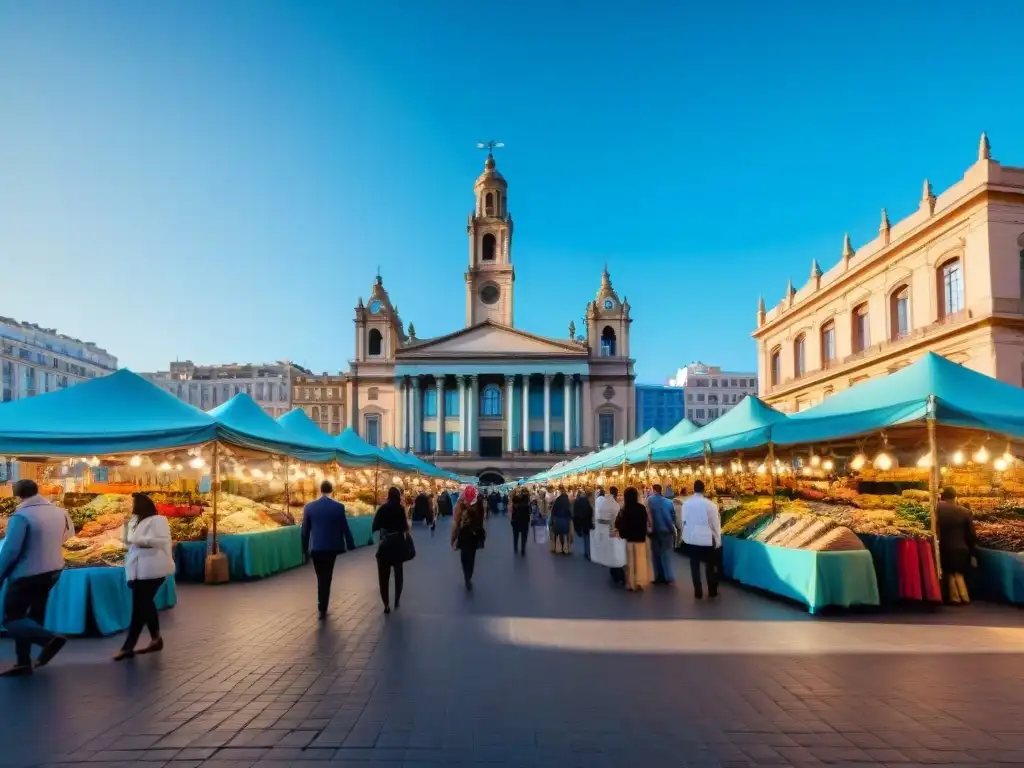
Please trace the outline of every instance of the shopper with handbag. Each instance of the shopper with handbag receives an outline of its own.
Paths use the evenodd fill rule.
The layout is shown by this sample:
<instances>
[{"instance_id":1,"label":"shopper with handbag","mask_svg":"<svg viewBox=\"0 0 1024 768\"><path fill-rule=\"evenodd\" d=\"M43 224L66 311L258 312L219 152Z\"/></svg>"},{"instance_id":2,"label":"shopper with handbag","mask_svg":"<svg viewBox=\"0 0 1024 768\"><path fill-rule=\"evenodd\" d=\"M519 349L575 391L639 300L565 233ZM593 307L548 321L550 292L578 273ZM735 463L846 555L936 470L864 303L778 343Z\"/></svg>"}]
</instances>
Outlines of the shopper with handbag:
<instances>
[{"instance_id":1,"label":"shopper with handbag","mask_svg":"<svg viewBox=\"0 0 1024 768\"><path fill-rule=\"evenodd\" d=\"M409 532L409 524L405 509L403 508L401 491L394 486L388 489L388 500L377 510L372 525L372 532L380 532L379 544L376 556L378 569L379 587L385 614L391 614L390 599L390 575L394 571L395 591L394 609L399 610L404 581L403 564L414 556L415 552Z\"/></svg>"},{"instance_id":2,"label":"shopper with handbag","mask_svg":"<svg viewBox=\"0 0 1024 768\"><path fill-rule=\"evenodd\" d=\"M459 551L466 589L471 591L477 550L483 548L486 536L484 521L485 514L482 501L475 487L467 485L455 506L451 538L452 547Z\"/></svg>"}]
</instances>

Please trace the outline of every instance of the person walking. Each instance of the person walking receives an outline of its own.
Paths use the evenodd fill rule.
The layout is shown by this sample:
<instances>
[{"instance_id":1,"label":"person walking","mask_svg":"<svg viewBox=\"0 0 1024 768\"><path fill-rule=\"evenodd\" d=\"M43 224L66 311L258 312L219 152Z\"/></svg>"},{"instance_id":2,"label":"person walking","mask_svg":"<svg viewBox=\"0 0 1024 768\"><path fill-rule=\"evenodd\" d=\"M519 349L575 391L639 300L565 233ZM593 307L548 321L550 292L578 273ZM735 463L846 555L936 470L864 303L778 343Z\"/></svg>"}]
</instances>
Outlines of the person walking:
<instances>
[{"instance_id":1,"label":"person walking","mask_svg":"<svg viewBox=\"0 0 1024 768\"><path fill-rule=\"evenodd\" d=\"M940 562L945 583L947 600L953 604L968 604L970 599L964 575L971 566L976 566L977 546L977 539L971 511L956 503L955 489L947 487L942 490L940 500L937 506L937 522L939 533Z\"/></svg>"},{"instance_id":2,"label":"person walking","mask_svg":"<svg viewBox=\"0 0 1024 768\"><path fill-rule=\"evenodd\" d=\"M466 589L471 592L477 550L483 548L486 535L484 524L485 515L483 502L475 487L467 485L455 506L451 537L452 546L459 551Z\"/></svg>"},{"instance_id":3,"label":"person walking","mask_svg":"<svg viewBox=\"0 0 1024 768\"><path fill-rule=\"evenodd\" d=\"M591 548L590 533L594 528L594 522L595 512L585 489L580 488L574 501L572 515L574 528L576 535L582 538L585 560L591 560Z\"/></svg>"},{"instance_id":4,"label":"person walking","mask_svg":"<svg viewBox=\"0 0 1024 768\"><path fill-rule=\"evenodd\" d=\"M620 536L626 541L627 562L626 569L626 583L628 591L642 591L651 582L647 545L648 534L650 529L650 521L646 507L639 500L639 493L635 487L630 486L624 492L624 502L615 524Z\"/></svg>"},{"instance_id":5,"label":"person walking","mask_svg":"<svg viewBox=\"0 0 1024 768\"><path fill-rule=\"evenodd\" d=\"M162 651L164 645L160 631L158 612L155 601L156 594L167 578L175 573L175 568L169 524L166 518L158 514L154 502L146 494L134 493L133 498L133 512L126 529L126 540L128 550L125 560L125 570L128 586L132 593L132 609L129 627L121 648L112 659L118 661L134 657L136 653L145 654ZM150 636L150 645L136 652L135 647L145 625Z\"/></svg>"},{"instance_id":6,"label":"person walking","mask_svg":"<svg viewBox=\"0 0 1024 768\"><path fill-rule=\"evenodd\" d=\"M722 544L721 533L721 521L717 505L704 496L704 482L698 479L694 481L694 492L684 503L682 509L682 540L689 554L691 575L696 599L703 599L703 589L700 572L700 564L704 563L709 597L714 598L718 596L718 562L719 550Z\"/></svg>"},{"instance_id":7,"label":"person walking","mask_svg":"<svg viewBox=\"0 0 1024 768\"><path fill-rule=\"evenodd\" d=\"M33 644L43 647L34 666L41 667L50 662L66 643L67 639L44 628L47 603L51 591L59 579L64 567L63 543L74 534L74 526L67 512L40 496L37 484L33 480L24 479L13 483L13 495L22 500L10 517L3 546L0 550L0 585L8 584L3 606L3 625L15 643L16 664L1 672L0 676L19 676L33 673L31 650Z\"/></svg>"},{"instance_id":8,"label":"person walking","mask_svg":"<svg viewBox=\"0 0 1024 768\"><path fill-rule=\"evenodd\" d=\"M554 550L556 554L568 555L572 553L569 538L571 534L572 516L572 505L564 487L559 487L559 491L551 507L551 527L556 541Z\"/></svg>"},{"instance_id":9,"label":"person walking","mask_svg":"<svg viewBox=\"0 0 1024 768\"><path fill-rule=\"evenodd\" d=\"M531 506L529 494L525 489L518 489L512 493L511 501L512 509L510 516L510 520L513 532L514 553L518 552L521 556L525 556L527 539L531 523Z\"/></svg>"},{"instance_id":10,"label":"person walking","mask_svg":"<svg viewBox=\"0 0 1024 768\"><path fill-rule=\"evenodd\" d=\"M304 507L301 534L303 553L312 561L317 580L318 610L321 621L326 618L329 602L335 562L338 555L356 546L347 520L345 506L331 498L333 487L330 481L325 480L320 485L321 497Z\"/></svg>"},{"instance_id":11,"label":"person walking","mask_svg":"<svg viewBox=\"0 0 1024 768\"><path fill-rule=\"evenodd\" d=\"M611 487L607 493L599 489L595 507L595 524L608 527L608 536L610 536L618 517L621 508L618 499L618 491L617 487ZM613 586L626 586L625 568L620 567L613 567L609 569Z\"/></svg>"},{"instance_id":12,"label":"person walking","mask_svg":"<svg viewBox=\"0 0 1024 768\"><path fill-rule=\"evenodd\" d=\"M672 561L677 533L673 503L662 494L662 488L658 483L652 487L653 493L647 500L652 524L651 544L655 584L672 584L675 579Z\"/></svg>"},{"instance_id":13,"label":"person walking","mask_svg":"<svg viewBox=\"0 0 1024 768\"><path fill-rule=\"evenodd\" d=\"M376 555L378 571L379 588L385 615L391 614L390 599L390 587L391 573L394 572L394 609L399 610L404 583L404 569L403 565L407 558L408 543L405 538L410 529L408 517L402 503L402 492L395 486L389 488L386 502L377 510L371 528L371 533L380 532L379 543Z\"/></svg>"},{"instance_id":14,"label":"person walking","mask_svg":"<svg viewBox=\"0 0 1024 768\"><path fill-rule=\"evenodd\" d=\"M422 521L425 526L432 527L434 517L431 500L426 491L421 490L416 496L413 503L414 505L412 515L413 522Z\"/></svg>"},{"instance_id":15,"label":"person walking","mask_svg":"<svg viewBox=\"0 0 1024 768\"><path fill-rule=\"evenodd\" d=\"M447 490L442 490L438 495L436 504L437 516L448 516L452 515L452 501L451 496Z\"/></svg>"}]
</instances>

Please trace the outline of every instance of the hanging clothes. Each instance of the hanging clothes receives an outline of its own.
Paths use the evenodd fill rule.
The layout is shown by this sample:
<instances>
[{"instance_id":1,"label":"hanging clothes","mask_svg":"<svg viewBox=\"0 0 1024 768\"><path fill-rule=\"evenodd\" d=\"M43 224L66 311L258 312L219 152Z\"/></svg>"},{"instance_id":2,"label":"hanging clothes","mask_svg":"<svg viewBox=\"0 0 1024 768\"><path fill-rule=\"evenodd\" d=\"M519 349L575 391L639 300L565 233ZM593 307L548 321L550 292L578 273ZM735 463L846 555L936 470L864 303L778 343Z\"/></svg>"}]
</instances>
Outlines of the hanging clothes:
<instances>
[{"instance_id":1,"label":"hanging clothes","mask_svg":"<svg viewBox=\"0 0 1024 768\"><path fill-rule=\"evenodd\" d=\"M938 580L934 555L934 549L931 539L919 538L916 542L918 550L922 583L923 599L930 602L941 603L942 599L941 587Z\"/></svg>"}]
</instances>

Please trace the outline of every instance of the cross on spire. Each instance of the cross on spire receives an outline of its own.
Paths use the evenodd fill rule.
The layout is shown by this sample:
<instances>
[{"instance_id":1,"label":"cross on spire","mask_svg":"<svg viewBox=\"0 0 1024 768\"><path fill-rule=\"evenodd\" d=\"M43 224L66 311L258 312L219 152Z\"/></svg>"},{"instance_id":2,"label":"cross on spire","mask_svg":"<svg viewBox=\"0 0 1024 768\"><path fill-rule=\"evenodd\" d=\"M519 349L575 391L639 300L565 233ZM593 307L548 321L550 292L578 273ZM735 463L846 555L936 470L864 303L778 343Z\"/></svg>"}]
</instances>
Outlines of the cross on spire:
<instances>
[{"instance_id":1,"label":"cross on spire","mask_svg":"<svg viewBox=\"0 0 1024 768\"><path fill-rule=\"evenodd\" d=\"M477 148L482 150L485 149L488 151L488 157L493 158L493 150L502 148L505 146L503 142L494 140L487 140L489 141L477 142Z\"/></svg>"}]
</instances>

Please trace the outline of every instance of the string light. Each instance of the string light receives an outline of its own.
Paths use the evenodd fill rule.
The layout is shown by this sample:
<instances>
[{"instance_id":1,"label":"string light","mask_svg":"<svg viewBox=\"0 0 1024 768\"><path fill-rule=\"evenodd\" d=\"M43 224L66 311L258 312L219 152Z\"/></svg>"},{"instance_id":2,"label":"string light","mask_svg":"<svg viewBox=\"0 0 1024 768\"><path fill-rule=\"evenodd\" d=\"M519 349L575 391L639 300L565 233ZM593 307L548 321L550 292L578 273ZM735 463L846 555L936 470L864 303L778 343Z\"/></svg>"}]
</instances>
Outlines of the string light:
<instances>
[{"instance_id":1,"label":"string light","mask_svg":"<svg viewBox=\"0 0 1024 768\"><path fill-rule=\"evenodd\" d=\"M1015 458L1012 453L1008 444L1007 447L1002 457L1001 457L1003 461L1007 467L1011 467L1015 462Z\"/></svg>"},{"instance_id":2,"label":"string light","mask_svg":"<svg viewBox=\"0 0 1024 768\"><path fill-rule=\"evenodd\" d=\"M997 457L994 462L993 465L996 470L1001 472L1006 470L1008 468L1008 464L1003 457Z\"/></svg>"},{"instance_id":3,"label":"string light","mask_svg":"<svg viewBox=\"0 0 1024 768\"><path fill-rule=\"evenodd\" d=\"M141 456L136 455L131 457L129 464L132 467L137 467L141 466L142 462Z\"/></svg>"},{"instance_id":4,"label":"string light","mask_svg":"<svg viewBox=\"0 0 1024 768\"><path fill-rule=\"evenodd\" d=\"M855 471L861 470L867 462L867 457L863 453L859 453L850 461L850 468Z\"/></svg>"},{"instance_id":5,"label":"string light","mask_svg":"<svg viewBox=\"0 0 1024 768\"><path fill-rule=\"evenodd\" d=\"M822 468L827 472L831 472L834 468L834 461L831 459L827 459L822 462Z\"/></svg>"},{"instance_id":6,"label":"string light","mask_svg":"<svg viewBox=\"0 0 1024 768\"><path fill-rule=\"evenodd\" d=\"M720 467L715 468L715 474L716 476L720 476L724 474L724 470L723 467L719 466Z\"/></svg>"},{"instance_id":7,"label":"string light","mask_svg":"<svg viewBox=\"0 0 1024 768\"><path fill-rule=\"evenodd\" d=\"M756 474L763 475L767 473L767 467L765 463L761 463L756 469Z\"/></svg>"},{"instance_id":8,"label":"string light","mask_svg":"<svg viewBox=\"0 0 1024 768\"><path fill-rule=\"evenodd\" d=\"M974 454L972 458L976 463L981 464L985 464L989 461L990 455L988 451L983 444Z\"/></svg>"},{"instance_id":9,"label":"string light","mask_svg":"<svg viewBox=\"0 0 1024 768\"><path fill-rule=\"evenodd\" d=\"M180 472L181 470L182 472L183 468L182 464L178 463L180 464L176 464L175 469Z\"/></svg>"},{"instance_id":10,"label":"string light","mask_svg":"<svg viewBox=\"0 0 1024 768\"><path fill-rule=\"evenodd\" d=\"M917 467L922 468L930 468L932 465L932 458L930 453L926 453L919 458L917 462Z\"/></svg>"},{"instance_id":11,"label":"string light","mask_svg":"<svg viewBox=\"0 0 1024 768\"><path fill-rule=\"evenodd\" d=\"M189 466L193 469L202 469L205 465L205 461L202 457L198 456L189 461Z\"/></svg>"},{"instance_id":12,"label":"string light","mask_svg":"<svg viewBox=\"0 0 1024 768\"><path fill-rule=\"evenodd\" d=\"M956 466L960 466L964 464L965 458L963 451L958 450L952 455L951 460L952 464Z\"/></svg>"},{"instance_id":13,"label":"string light","mask_svg":"<svg viewBox=\"0 0 1024 768\"><path fill-rule=\"evenodd\" d=\"M887 471L891 469L894 463L891 455L883 451L876 456L873 462L874 468L881 471Z\"/></svg>"},{"instance_id":14,"label":"string light","mask_svg":"<svg viewBox=\"0 0 1024 768\"><path fill-rule=\"evenodd\" d=\"M813 448L809 461L810 465L815 468L820 466L822 461L820 456L813 452Z\"/></svg>"},{"instance_id":15,"label":"string light","mask_svg":"<svg viewBox=\"0 0 1024 768\"><path fill-rule=\"evenodd\" d=\"M163 461L158 467L159 471L163 472L167 472L171 470L171 465L167 461Z\"/></svg>"}]
</instances>

